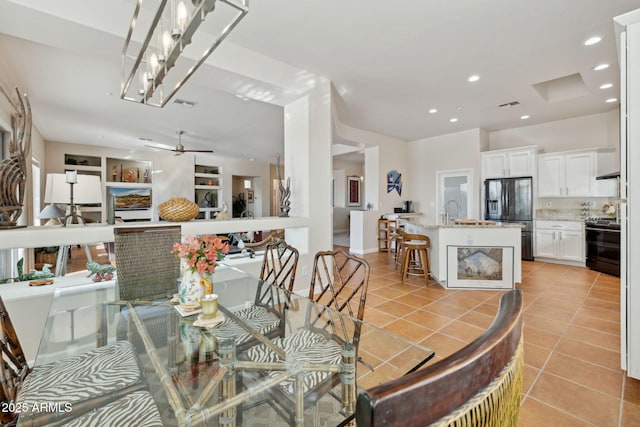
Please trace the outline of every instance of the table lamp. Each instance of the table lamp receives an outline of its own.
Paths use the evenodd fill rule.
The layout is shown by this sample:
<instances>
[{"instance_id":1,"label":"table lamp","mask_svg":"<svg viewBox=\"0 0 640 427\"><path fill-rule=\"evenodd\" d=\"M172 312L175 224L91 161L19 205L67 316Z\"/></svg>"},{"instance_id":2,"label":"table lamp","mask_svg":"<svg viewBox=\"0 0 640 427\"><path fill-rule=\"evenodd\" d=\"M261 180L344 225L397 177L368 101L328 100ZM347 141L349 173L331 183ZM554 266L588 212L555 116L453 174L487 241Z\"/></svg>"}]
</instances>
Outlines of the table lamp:
<instances>
[{"instance_id":1,"label":"table lamp","mask_svg":"<svg viewBox=\"0 0 640 427\"><path fill-rule=\"evenodd\" d=\"M79 209L77 205L88 204L98 204L102 203L102 189L100 177L92 175L77 174L77 171L68 171L63 174L48 174L47 177L45 191L45 203L54 204L64 204L69 205L66 216L64 216L63 227L70 223L84 223L84 219L80 214Z\"/></svg>"}]
</instances>

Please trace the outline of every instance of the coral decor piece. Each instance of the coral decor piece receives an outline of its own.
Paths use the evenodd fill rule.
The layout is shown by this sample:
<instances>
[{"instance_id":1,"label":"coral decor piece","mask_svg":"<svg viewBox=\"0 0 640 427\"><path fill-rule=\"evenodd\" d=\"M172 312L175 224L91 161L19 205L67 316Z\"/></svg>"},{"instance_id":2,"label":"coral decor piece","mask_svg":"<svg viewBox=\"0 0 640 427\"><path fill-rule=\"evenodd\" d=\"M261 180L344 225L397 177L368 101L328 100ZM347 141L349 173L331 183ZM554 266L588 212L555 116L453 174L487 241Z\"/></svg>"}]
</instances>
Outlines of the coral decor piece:
<instances>
[{"instance_id":1,"label":"coral decor piece","mask_svg":"<svg viewBox=\"0 0 640 427\"><path fill-rule=\"evenodd\" d=\"M17 100L13 100L5 90L0 86L0 91L12 106L16 112L11 118L12 131L8 146L9 157L3 160L0 166L0 228L10 228L17 227L17 222L22 213L27 179L27 167L26 158L30 155L31 141L32 117L30 104L26 95L22 95L16 87Z\"/></svg>"},{"instance_id":2,"label":"coral decor piece","mask_svg":"<svg viewBox=\"0 0 640 427\"><path fill-rule=\"evenodd\" d=\"M117 268L110 264L100 264L93 261L86 263L87 270L90 272L89 277L93 277L94 282L108 281L113 279L113 274Z\"/></svg>"}]
</instances>

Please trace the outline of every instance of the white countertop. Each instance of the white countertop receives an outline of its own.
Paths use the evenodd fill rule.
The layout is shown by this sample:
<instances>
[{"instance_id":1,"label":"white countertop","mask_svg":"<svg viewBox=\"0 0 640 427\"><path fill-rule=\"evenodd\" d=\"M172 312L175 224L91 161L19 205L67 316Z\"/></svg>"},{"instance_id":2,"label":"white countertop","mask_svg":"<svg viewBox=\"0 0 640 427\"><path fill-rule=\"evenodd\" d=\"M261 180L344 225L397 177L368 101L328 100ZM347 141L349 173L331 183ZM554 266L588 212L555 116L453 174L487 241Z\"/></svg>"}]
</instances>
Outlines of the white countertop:
<instances>
[{"instance_id":1,"label":"white countertop","mask_svg":"<svg viewBox=\"0 0 640 427\"><path fill-rule=\"evenodd\" d=\"M520 224L514 223L498 223L494 224L415 224L422 227L431 229L440 228L488 228L492 229L501 228L523 228L524 226Z\"/></svg>"}]
</instances>

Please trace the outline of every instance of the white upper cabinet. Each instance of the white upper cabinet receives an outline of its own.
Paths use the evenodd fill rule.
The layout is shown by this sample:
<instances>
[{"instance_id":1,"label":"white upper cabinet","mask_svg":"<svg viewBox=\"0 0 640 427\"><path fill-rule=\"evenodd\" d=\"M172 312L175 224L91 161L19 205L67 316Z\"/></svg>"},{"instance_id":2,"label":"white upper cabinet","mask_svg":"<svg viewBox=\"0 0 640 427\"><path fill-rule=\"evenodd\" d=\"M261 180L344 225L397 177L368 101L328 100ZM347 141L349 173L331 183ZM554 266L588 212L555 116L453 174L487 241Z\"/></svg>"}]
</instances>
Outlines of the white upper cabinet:
<instances>
[{"instance_id":1,"label":"white upper cabinet","mask_svg":"<svg viewBox=\"0 0 640 427\"><path fill-rule=\"evenodd\" d=\"M538 197L609 197L614 195L602 190L601 186L596 185L596 176L605 173L614 171L614 149L592 149L558 153L542 154L538 156Z\"/></svg>"},{"instance_id":2,"label":"white upper cabinet","mask_svg":"<svg viewBox=\"0 0 640 427\"><path fill-rule=\"evenodd\" d=\"M535 172L535 164L537 149L538 148L534 146L512 149L498 150L483 152L481 153L482 171L482 175L483 179L492 178L533 176Z\"/></svg>"}]
</instances>

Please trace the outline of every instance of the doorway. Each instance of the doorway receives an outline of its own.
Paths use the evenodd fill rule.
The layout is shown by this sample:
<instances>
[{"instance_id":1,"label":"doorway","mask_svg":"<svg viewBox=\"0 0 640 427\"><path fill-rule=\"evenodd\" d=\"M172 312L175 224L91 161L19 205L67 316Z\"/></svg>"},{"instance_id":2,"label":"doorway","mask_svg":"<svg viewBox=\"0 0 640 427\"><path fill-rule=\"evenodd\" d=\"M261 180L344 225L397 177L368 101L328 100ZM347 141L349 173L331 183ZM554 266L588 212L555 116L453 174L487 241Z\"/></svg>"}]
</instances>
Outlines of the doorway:
<instances>
[{"instance_id":1,"label":"doorway","mask_svg":"<svg viewBox=\"0 0 640 427\"><path fill-rule=\"evenodd\" d=\"M437 177L436 208L440 210L440 215L436 215L439 219L438 223L443 224L450 220L465 218L469 218L472 216L473 196L473 170L469 169L460 170L440 171L436 172Z\"/></svg>"}]
</instances>

